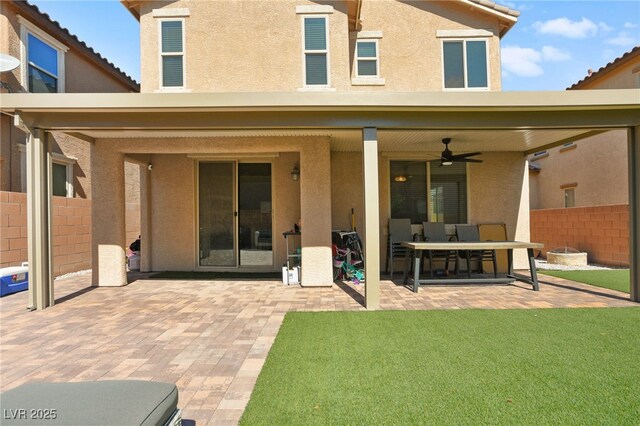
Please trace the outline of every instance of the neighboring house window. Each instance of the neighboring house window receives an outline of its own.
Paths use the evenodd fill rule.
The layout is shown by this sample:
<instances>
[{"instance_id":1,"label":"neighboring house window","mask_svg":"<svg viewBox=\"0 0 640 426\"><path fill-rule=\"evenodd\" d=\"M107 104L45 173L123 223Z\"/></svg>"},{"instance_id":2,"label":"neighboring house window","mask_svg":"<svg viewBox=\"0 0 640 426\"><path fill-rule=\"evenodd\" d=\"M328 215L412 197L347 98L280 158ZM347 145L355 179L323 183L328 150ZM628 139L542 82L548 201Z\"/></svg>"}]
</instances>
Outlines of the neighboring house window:
<instances>
[{"instance_id":1,"label":"neighboring house window","mask_svg":"<svg viewBox=\"0 0 640 426\"><path fill-rule=\"evenodd\" d=\"M18 17L21 27L21 36L22 73L23 85L30 93L60 93L65 91L64 78L64 55L68 48L46 33L23 18Z\"/></svg>"},{"instance_id":2,"label":"neighboring house window","mask_svg":"<svg viewBox=\"0 0 640 426\"><path fill-rule=\"evenodd\" d=\"M52 195L71 198L74 197L73 172L74 165L77 161L75 158L67 157L65 155L57 153L52 153L51 176L51 181ZM26 146L22 144L18 144L18 149L20 153L21 191L27 193L27 175L26 152Z\"/></svg>"},{"instance_id":3,"label":"neighboring house window","mask_svg":"<svg viewBox=\"0 0 640 426\"><path fill-rule=\"evenodd\" d=\"M379 77L379 65L378 40L358 40L356 43L356 56L357 60L356 69L356 76L360 78L375 78Z\"/></svg>"},{"instance_id":4,"label":"neighboring house window","mask_svg":"<svg viewBox=\"0 0 640 426\"><path fill-rule=\"evenodd\" d=\"M443 44L444 86L447 89L488 89L488 73L487 44L486 40L445 40Z\"/></svg>"},{"instance_id":5,"label":"neighboring house window","mask_svg":"<svg viewBox=\"0 0 640 426\"><path fill-rule=\"evenodd\" d=\"M168 88L179 89L185 87L184 42L183 20L164 20L160 21L161 35L160 45L161 59L161 88Z\"/></svg>"},{"instance_id":6,"label":"neighboring house window","mask_svg":"<svg viewBox=\"0 0 640 426\"><path fill-rule=\"evenodd\" d=\"M391 218L410 218L412 223L418 224L427 220L448 223L467 223L467 172L466 163L455 163L450 166L439 167L439 161L430 164L425 161L391 161L390 167L391 209Z\"/></svg>"},{"instance_id":7,"label":"neighboring house window","mask_svg":"<svg viewBox=\"0 0 640 426\"><path fill-rule=\"evenodd\" d=\"M304 44L303 48L304 62L304 86L329 87L329 76L328 72L329 68L328 31L327 25L328 21L327 16L304 16L303 19Z\"/></svg>"},{"instance_id":8,"label":"neighboring house window","mask_svg":"<svg viewBox=\"0 0 640 426\"><path fill-rule=\"evenodd\" d=\"M575 188L565 188L564 191L564 207L567 208L575 207Z\"/></svg>"},{"instance_id":9,"label":"neighboring house window","mask_svg":"<svg viewBox=\"0 0 640 426\"><path fill-rule=\"evenodd\" d=\"M72 172L73 168L72 164L66 164L53 161L52 166L52 195L64 197L73 197L73 174Z\"/></svg>"}]
</instances>

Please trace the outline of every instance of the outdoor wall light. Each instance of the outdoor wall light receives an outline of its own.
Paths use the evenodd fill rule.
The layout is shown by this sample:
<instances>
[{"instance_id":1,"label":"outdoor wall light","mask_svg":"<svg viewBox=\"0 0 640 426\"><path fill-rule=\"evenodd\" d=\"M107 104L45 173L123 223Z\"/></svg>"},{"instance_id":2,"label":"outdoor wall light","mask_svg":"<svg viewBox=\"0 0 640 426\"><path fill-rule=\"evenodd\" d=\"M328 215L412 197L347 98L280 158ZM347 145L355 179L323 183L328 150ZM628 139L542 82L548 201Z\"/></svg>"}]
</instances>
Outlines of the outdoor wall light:
<instances>
[{"instance_id":1,"label":"outdoor wall light","mask_svg":"<svg viewBox=\"0 0 640 426\"><path fill-rule=\"evenodd\" d=\"M151 171L153 170L153 164L151 163L149 163L147 167L148 170Z\"/></svg>"},{"instance_id":2,"label":"outdoor wall light","mask_svg":"<svg viewBox=\"0 0 640 426\"><path fill-rule=\"evenodd\" d=\"M300 178L300 170L297 163L295 163L293 168L291 172L291 176L293 181L298 181Z\"/></svg>"}]
</instances>

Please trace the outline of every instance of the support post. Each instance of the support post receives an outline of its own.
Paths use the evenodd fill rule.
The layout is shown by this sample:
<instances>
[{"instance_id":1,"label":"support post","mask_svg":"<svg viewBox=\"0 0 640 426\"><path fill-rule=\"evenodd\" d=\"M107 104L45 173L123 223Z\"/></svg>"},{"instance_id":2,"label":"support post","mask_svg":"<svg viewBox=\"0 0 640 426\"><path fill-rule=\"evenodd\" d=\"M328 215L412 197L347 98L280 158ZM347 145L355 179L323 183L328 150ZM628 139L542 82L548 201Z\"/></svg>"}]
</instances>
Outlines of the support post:
<instances>
[{"instance_id":1,"label":"support post","mask_svg":"<svg viewBox=\"0 0 640 426\"><path fill-rule=\"evenodd\" d=\"M333 268L331 244L331 170L330 147L328 137L312 141L301 149L300 156L300 186L302 230L301 234L302 258L301 285L305 287L320 287L333 285Z\"/></svg>"},{"instance_id":2,"label":"support post","mask_svg":"<svg viewBox=\"0 0 640 426\"><path fill-rule=\"evenodd\" d=\"M91 156L92 172L92 286L122 286L127 285L125 246L126 248L124 161L124 154L114 151L107 142L96 140Z\"/></svg>"},{"instance_id":3,"label":"support post","mask_svg":"<svg viewBox=\"0 0 640 426\"><path fill-rule=\"evenodd\" d=\"M636 126L628 129L628 171L629 191L629 253L630 275L630 300L640 303L640 126Z\"/></svg>"},{"instance_id":4,"label":"support post","mask_svg":"<svg viewBox=\"0 0 640 426\"><path fill-rule=\"evenodd\" d=\"M27 149L27 200L29 283L29 301L28 310L41 310L54 304L54 296L51 269L51 219L50 208L51 204L50 169L50 145L45 133L40 129L28 130Z\"/></svg>"},{"instance_id":5,"label":"support post","mask_svg":"<svg viewBox=\"0 0 640 426\"><path fill-rule=\"evenodd\" d=\"M365 308L375 310L379 308L380 300L379 292L380 282L380 230L379 207L378 145L376 128L363 128L363 189L364 201L365 271Z\"/></svg>"},{"instance_id":6,"label":"support post","mask_svg":"<svg viewBox=\"0 0 640 426\"><path fill-rule=\"evenodd\" d=\"M140 269L141 272L152 272L151 257L151 209L152 205L151 192L151 172L147 166L140 166L140 199L141 249L140 254L141 258Z\"/></svg>"}]
</instances>

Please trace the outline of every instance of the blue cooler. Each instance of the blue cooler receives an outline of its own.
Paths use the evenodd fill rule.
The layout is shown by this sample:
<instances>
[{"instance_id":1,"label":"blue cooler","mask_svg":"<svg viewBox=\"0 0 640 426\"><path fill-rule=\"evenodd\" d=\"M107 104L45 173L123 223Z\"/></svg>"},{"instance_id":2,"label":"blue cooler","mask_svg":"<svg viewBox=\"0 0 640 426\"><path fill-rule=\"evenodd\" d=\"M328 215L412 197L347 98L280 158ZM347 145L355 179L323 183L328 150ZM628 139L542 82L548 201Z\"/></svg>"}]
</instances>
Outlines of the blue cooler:
<instances>
[{"instance_id":1,"label":"blue cooler","mask_svg":"<svg viewBox=\"0 0 640 426\"><path fill-rule=\"evenodd\" d=\"M0 297L10 294L26 290L28 289L28 266L22 266L18 267L0 268Z\"/></svg>"}]
</instances>

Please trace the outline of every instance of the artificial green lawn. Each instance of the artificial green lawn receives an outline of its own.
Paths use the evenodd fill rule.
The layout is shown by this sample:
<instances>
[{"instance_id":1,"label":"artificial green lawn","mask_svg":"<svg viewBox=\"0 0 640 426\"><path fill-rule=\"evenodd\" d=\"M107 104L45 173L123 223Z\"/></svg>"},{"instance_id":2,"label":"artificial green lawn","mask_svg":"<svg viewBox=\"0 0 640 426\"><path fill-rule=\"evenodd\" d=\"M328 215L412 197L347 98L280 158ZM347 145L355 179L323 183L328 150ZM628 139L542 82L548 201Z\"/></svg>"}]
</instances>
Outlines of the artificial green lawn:
<instances>
[{"instance_id":1,"label":"artificial green lawn","mask_svg":"<svg viewBox=\"0 0 640 426\"><path fill-rule=\"evenodd\" d=\"M288 313L261 373L241 421L244 425L374 424L638 424L640 417L640 308L610 308L606 309L484 310L453 311Z\"/></svg>"},{"instance_id":2,"label":"artificial green lawn","mask_svg":"<svg viewBox=\"0 0 640 426\"><path fill-rule=\"evenodd\" d=\"M539 270L540 273L556 277L579 282L628 293L630 292L630 277L628 269L619 269L615 270L589 270L567 271L561 271Z\"/></svg>"}]
</instances>

